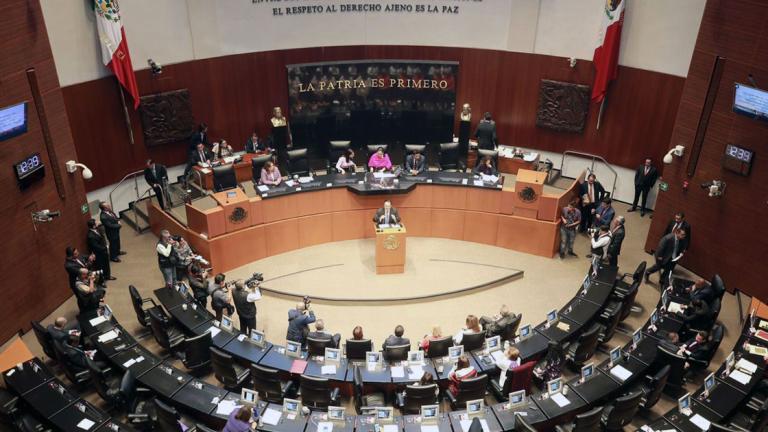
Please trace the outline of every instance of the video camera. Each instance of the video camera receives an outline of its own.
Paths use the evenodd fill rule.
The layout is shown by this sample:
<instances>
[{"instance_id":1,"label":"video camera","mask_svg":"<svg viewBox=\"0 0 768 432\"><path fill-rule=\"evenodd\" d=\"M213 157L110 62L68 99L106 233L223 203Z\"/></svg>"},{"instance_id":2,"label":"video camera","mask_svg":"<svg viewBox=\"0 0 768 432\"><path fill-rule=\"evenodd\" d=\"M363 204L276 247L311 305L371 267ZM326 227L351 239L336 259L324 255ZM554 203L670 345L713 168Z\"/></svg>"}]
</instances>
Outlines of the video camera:
<instances>
[{"instance_id":1,"label":"video camera","mask_svg":"<svg viewBox=\"0 0 768 432\"><path fill-rule=\"evenodd\" d=\"M306 295L303 297L303 301L305 310L309 310L311 303L311 299L307 296Z\"/></svg>"},{"instance_id":2,"label":"video camera","mask_svg":"<svg viewBox=\"0 0 768 432\"><path fill-rule=\"evenodd\" d=\"M261 282L263 282L264 278L263 279L263 274L259 272L255 272L252 276L244 281L245 287L246 285L249 289L251 288L258 287Z\"/></svg>"}]
</instances>

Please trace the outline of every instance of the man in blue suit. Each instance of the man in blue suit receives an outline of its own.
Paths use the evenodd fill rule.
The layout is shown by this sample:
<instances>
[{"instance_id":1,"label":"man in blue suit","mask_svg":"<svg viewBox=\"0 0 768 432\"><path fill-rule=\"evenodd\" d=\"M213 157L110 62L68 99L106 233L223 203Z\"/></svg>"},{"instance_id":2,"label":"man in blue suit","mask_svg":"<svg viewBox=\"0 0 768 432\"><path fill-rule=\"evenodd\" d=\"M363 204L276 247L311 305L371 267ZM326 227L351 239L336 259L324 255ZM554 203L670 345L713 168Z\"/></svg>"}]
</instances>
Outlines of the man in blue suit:
<instances>
[{"instance_id":1,"label":"man in blue suit","mask_svg":"<svg viewBox=\"0 0 768 432\"><path fill-rule=\"evenodd\" d=\"M599 227L605 225L610 226L611 222L615 215L615 209L613 209L611 199L609 198L604 198L601 203L600 207L595 210L594 226Z\"/></svg>"},{"instance_id":2,"label":"man in blue suit","mask_svg":"<svg viewBox=\"0 0 768 432\"><path fill-rule=\"evenodd\" d=\"M296 308L288 311L288 321L289 321L286 338L288 340L302 343L303 346L306 342L306 338L309 331L308 325L315 322L316 318L314 312L307 309L304 303L297 303Z\"/></svg>"}]
</instances>

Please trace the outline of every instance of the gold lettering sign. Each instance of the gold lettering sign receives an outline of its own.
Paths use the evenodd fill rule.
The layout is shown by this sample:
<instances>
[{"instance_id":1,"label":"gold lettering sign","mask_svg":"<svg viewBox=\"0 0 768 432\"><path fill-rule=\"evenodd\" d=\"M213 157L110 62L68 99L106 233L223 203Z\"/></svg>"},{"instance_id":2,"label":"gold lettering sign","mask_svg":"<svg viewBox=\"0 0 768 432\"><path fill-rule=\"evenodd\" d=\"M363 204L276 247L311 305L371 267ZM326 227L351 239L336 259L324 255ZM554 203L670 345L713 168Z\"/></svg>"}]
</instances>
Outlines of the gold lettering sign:
<instances>
[{"instance_id":1,"label":"gold lettering sign","mask_svg":"<svg viewBox=\"0 0 768 432\"><path fill-rule=\"evenodd\" d=\"M384 239L383 244L384 248L388 250L395 250L399 248L399 241L398 241L396 236L390 234Z\"/></svg>"},{"instance_id":2,"label":"gold lettering sign","mask_svg":"<svg viewBox=\"0 0 768 432\"><path fill-rule=\"evenodd\" d=\"M344 89L373 88L401 88L424 89L433 89L446 90L449 86L448 80L418 79L394 79L372 78L370 79L336 80L324 80L316 82L302 83L300 82L296 84L299 93L330 91Z\"/></svg>"}]
</instances>

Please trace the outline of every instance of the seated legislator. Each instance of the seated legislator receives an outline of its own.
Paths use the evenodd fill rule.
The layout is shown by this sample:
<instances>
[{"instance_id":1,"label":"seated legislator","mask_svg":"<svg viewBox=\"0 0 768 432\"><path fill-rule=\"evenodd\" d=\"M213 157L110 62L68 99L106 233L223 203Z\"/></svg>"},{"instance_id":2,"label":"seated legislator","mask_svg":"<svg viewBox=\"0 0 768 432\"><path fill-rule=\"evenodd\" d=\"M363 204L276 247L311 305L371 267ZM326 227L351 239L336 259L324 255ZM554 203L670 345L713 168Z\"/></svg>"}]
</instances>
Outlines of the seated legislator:
<instances>
[{"instance_id":1,"label":"seated legislator","mask_svg":"<svg viewBox=\"0 0 768 432\"><path fill-rule=\"evenodd\" d=\"M440 326L436 325L432 326L432 331L430 335L425 335L419 345L420 349L427 351L429 347L430 341L443 338L442 332Z\"/></svg>"},{"instance_id":2,"label":"seated legislator","mask_svg":"<svg viewBox=\"0 0 768 432\"><path fill-rule=\"evenodd\" d=\"M507 326L511 324L516 317L510 310L507 305L503 304L500 309L499 314L495 315L492 317L485 316L481 317L479 321L483 328L486 334L486 337L491 337L499 335L502 335Z\"/></svg>"},{"instance_id":3,"label":"seated legislator","mask_svg":"<svg viewBox=\"0 0 768 432\"><path fill-rule=\"evenodd\" d=\"M342 174L350 173L354 173L356 169L356 166L354 162L354 151L351 149L346 149L344 154L340 156L335 166L338 172Z\"/></svg>"},{"instance_id":4,"label":"seated legislator","mask_svg":"<svg viewBox=\"0 0 768 432\"><path fill-rule=\"evenodd\" d=\"M271 150L267 142L259 139L258 134L255 130L251 136L246 142L245 149L247 153L255 153L263 151L267 151Z\"/></svg>"},{"instance_id":5,"label":"seated legislator","mask_svg":"<svg viewBox=\"0 0 768 432\"><path fill-rule=\"evenodd\" d=\"M279 185L282 181L282 177L280 172L277 166L271 161L267 161L261 171L260 184L265 185L275 186Z\"/></svg>"},{"instance_id":6,"label":"seated legislator","mask_svg":"<svg viewBox=\"0 0 768 432\"><path fill-rule=\"evenodd\" d=\"M80 325L76 322L69 325L67 319L64 317L59 317L55 319L54 323L48 326L47 329L54 342L61 344L68 343L71 335L80 336Z\"/></svg>"},{"instance_id":7,"label":"seated legislator","mask_svg":"<svg viewBox=\"0 0 768 432\"><path fill-rule=\"evenodd\" d=\"M335 348L338 348L341 336L339 333L333 334L325 331L324 322L322 319L317 319L315 322L315 331L309 332L307 336L314 339L325 340L332 340Z\"/></svg>"},{"instance_id":8,"label":"seated legislator","mask_svg":"<svg viewBox=\"0 0 768 432\"><path fill-rule=\"evenodd\" d=\"M222 139L220 142L215 142L212 147L212 151L216 160L219 160L227 157L231 157L234 153L234 150L231 145L227 143L227 141Z\"/></svg>"},{"instance_id":9,"label":"seated legislator","mask_svg":"<svg viewBox=\"0 0 768 432\"><path fill-rule=\"evenodd\" d=\"M456 365L451 370L448 375L449 381L449 385L448 389L454 396L458 396L459 386L460 382L477 376L477 372L470 363L466 354L462 354L459 358Z\"/></svg>"},{"instance_id":10,"label":"seated legislator","mask_svg":"<svg viewBox=\"0 0 768 432\"><path fill-rule=\"evenodd\" d=\"M494 166L492 158L489 156L484 156L480 164L479 164L474 168L473 173L476 175L481 175L494 176L498 175L498 172Z\"/></svg>"},{"instance_id":11,"label":"seated legislator","mask_svg":"<svg viewBox=\"0 0 768 432\"><path fill-rule=\"evenodd\" d=\"M465 323L465 327L455 335L453 336L454 344L457 345L462 345L463 335L468 334L475 334L483 332L478 319L479 318L471 314L466 317Z\"/></svg>"},{"instance_id":12,"label":"seated legislator","mask_svg":"<svg viewBox=\"0 0 768 432\"><path fill-rule=\"evenodd\" d=\"M368 164L370 171L387 171L392 169L392 164L389 155L385 153L383 147L379 147L375 153L371 155Z\"/></svg>"},{"instance_id":13,"label":"seated legislator","mask_svg":"<svg viewBox=\"0 0 768 432\"><path fill-rule=\"evenodd\" d=\"M190 165L196 165L202 167L209 167L215 156L207 149L203 143L198 143L195 149L191 152L190 157Z\"/></svg>"},{"instance_id":14,"label":"seated legislator","mask_svg":"<svg viewBox=\"0 0 768 432\"><path fill-rule=\"evenodd\" d=\"M394 334L387 337L382 345L382 349L386 349L387 346L391 346L410 345L410 339L403 337L404 333L404 327L401 325L397 325L394 331Z\"/></svg>"},{"instance_id":15,"label":"seated legislator","mask_svg":"<svg viewBox=\"0 0 768 432\"><path fill-rule=\"evenodd\" d=\"M679 355L696 360L705 360L710 348L709 335L707 331L698 331L696 335L681 346L677 353ZM687 369L691 366L687 361L684 366Z\"/></svg>"},{"instance_id":16,"label":"seated legislator","mask_svg":"<svg viewBox=\"0 0 768 432\"><path fill-rule=\"evenodd\" d=\"M426 159L419 150L416 150L411 154L406 157L405 170L407 174L413 175L417 175L422 173L426 171Z\"/></svg>"},{"instance_id":17,"label":"seated legislator","mask_svg":"<svg viewBox=\"0 0 768 432\"><path fill-rule=\"evenodd\" d=\"M683 305L683 311L678 314L682 321L688 328L699 329L710 329L713 323L711 307L707 303L698 299L693 301L688 305Z\"/></svg>"},{"instance_id":18,"label":"seated legislator","mask_svg":"<svg viewBox=\"0 0 768 432\"><path fill-rule=\"evenodd\" d=\"M500 368L503 374L509 369L513 369L521 365L519 349L513 346L509 346L504 353L504 357L499 359L495 361L496 365Z\"/></svg>"},{"instance_id":19,"label":"seated legislator","mask_svg":"<svg viewBox=\"0 0 768 432\"><path fill-rule=\"evenodd\" d=\"M377 210L373 219L374 222L379 225L386 224L398 224L402 221L397 210L398 209L393 208L390 201L386 200L383 207Z\"/></svg>"},{"instance_id":20,"label":"seated legislator","mask_svg":"<svg viewBox=\"0 0 768 432\"><path fill-rule=\"evenodd\" d=\"M359 326L355 326L352 332L352 339L355 340L363 340L364 338L363 329L362 327L358 325Z\"/></svg>"},{"instance_id":21,"label":"seated legislator","mask_svg":"<svg viewBox=\"0 0 768 432\"><path fill-rule=\"evenodd\" d=\"M715 297L715 292L710 283L703 279L699 278L691 284L674 287L674 294L680 297L686 298L690 301L697 300L702 300L711 306L712 302ZM673 287L669 287L668 291Z\"/></svg>"}]
</instances>

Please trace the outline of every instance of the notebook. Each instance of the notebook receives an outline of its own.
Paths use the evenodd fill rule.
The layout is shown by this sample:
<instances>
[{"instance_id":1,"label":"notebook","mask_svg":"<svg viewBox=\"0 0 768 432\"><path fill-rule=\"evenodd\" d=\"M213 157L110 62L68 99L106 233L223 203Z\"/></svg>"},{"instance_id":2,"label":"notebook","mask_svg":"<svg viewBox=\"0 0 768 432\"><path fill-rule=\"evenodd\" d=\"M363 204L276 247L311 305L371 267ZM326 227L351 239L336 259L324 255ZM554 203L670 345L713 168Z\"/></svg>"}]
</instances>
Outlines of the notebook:
<instances>
[{"instance_id":1,"label":"notebook","mask_svg":"<svg viewBox=\"0 0 768 432\"><path fill-rule=\"evenodd\" d=\"M299 374L303 374L303 373L307 366L307 361L298 359L297 359L293 361L290 371L292 373Z\"/></svg>"}]
</instances>

